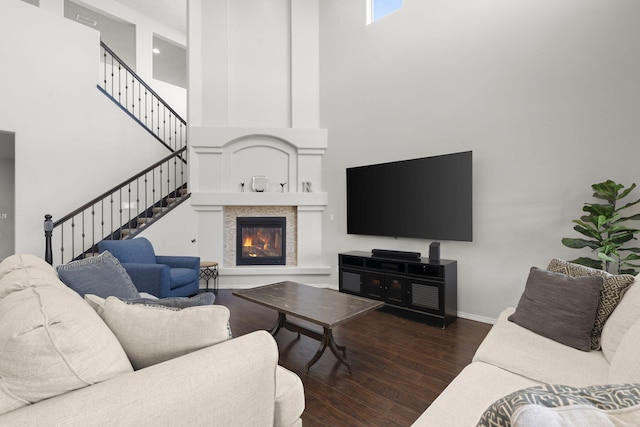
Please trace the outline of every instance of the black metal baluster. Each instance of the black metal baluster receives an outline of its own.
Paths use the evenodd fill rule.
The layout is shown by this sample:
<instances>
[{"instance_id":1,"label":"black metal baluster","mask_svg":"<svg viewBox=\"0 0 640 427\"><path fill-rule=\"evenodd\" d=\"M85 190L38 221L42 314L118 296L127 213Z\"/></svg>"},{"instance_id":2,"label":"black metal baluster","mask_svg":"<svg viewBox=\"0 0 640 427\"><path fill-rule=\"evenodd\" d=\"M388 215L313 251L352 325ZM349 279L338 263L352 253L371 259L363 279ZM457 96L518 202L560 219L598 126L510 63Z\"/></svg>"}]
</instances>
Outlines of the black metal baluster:
<instances>
[{"instance_id":1,"label":"black metal baluster","mask_svg":"<svg viewBox=\"0 0 640 427\"><path fill-rule=\"evenodd\" d=\"M73 257L75 253L75 217L73 217L71 221L71 257Z\"/></svg>"},{"instance_id":2,"label":"black metal baluster","mask_svg":"<svg viewBox=\"0 0 640 427\"><path fill-rule=\"evenodd\" d=\"M149 127L148 124L148 112L147 93L146 88L144 93L145 105L145 112L144 119L145 117L144 123L147 128Z\"/></svg>"},{"instance_id":3,"label":"black metal baluster","mask_svg":"<svg viewBox=\"0 0 640 427\"><path fill-rule=\"evenodd\" d=\"M122 82L121 73L122 68L120 63L118 63L118 101L122 106L122 102L121 98L122 90L121 92L122 87L121 80Z\"/></svg>"},{"instance_id":4,"label":"black metal baluster","mask_svg":"<svg viewBox=\"0 0 640 427\"><path fill-rule=\"evenodd\" d=\"M113 97L115 89L115 85L114 81L115 79L114 66L114 59L112 55L111 58L111 88L110 95Z\"/></svg>"},{"instance_id":5,"label":"black metal baluster","mask_svg":"<svg viewBox=\"0 0 640 427\"><path fill-rule=\"evenodd\" d=\"M101 239L103 239L105 238L104 229L105 222L104 221L104 197L101 201L101 223L100 221L101 227L101 235L100 233Z\"/></svg>"},{"instance_id":6,"label":"black metal baluster","mask_svg":"<svg viewBox=\"0 0 640 427\"><path fill-rule=\"evenodd\" d=\"M158 100L157 102L157 134L159 138L160 136L160 104Z\"/></svg>"},{"instance_id":7,"label":"black metal baluster","mask_svg":"<svg viewBox=\"0 0 640 427\"><path fill-rule=\"evenodd\" d=\"M64 262L64 249L65 251L64 244L64 222L60 227L60 263L63 264Z\"/></svg>"},{"instance_id":8,"label":"black metal baluster","mask_svg":"<svg viewBox=\"0 0 640 427\"><path fill-rule=\"evenodd\" d=\"M85 212L84 210L81 214L81 246L82 250L81 254L84 256L86 249L85 245L86 231L85 216Z\"/></svg>"},{"instance_id":9,"label":"black metal baluster","mask_svg":"<svg viewBox=\"0 0 640 427\"><path fill-rule=\"evenodd\" d=\"M113 214L114 202L113 197L113 193L111 193L110 198L110 219L111 223L110 227L111 233L111 239L114 239L114 229Z\"/></svg>"},{"instance_id":10,"label":"black metal baluster","mask_svg":"<svg viewBox=\"0 0 640 427\"><path fill-rule=\"evenodd\" d=\"M105 50L104 47L102 49L104 53L103 54L104 67L103 78L104 86L104 90L107 91L107 53L106 48Z\"/></svg>"},{"instance_id":11,"label":"black metal baluster","mask_svg":"<svg viewBox=\"0 0 640 427\"><path fill-rule=\"evenodd\" d=\"M149 208L148 197L148 182L147 173L145 173L144 178L144 186L145 202L144 204L145 208ZM152 212L148 212L146 209L145 213L147 220L152 214Z\"/></svg>"},{"instance_id":12,"label":"black metal baluster","mask_svg":"<svg viewBox=\"0 0 640 427\"><path fill-rule=\"evenodd\" d=\"M155 179L155 168L152 172L152 199L154 202L154 206L156 202L154 201L158 200L156 196Z\"/></svg>"},{"instance_id":13,"label":"black metal baluster","mask_svg":"<svg viewBox=\"0 0 640 427\"><path fill-rule=\"evenodd\" d=\"M168 132L169 136L169 143L168 145L173 149L171 150L176 151L176 149L172 144L173 141L172 140L172 118L171 111L169 111L169 128Z\"/></svg>"},{"instance_id":14,"label":"black metal baluster","mask_svg":"<svg viewBox=\"0 0 640 427\"><path fill-rule=\"evenodd\" d=\"M122 207L122 189L121 187L118 191L119 203L119 210L118 208L119 213L119 217L120 231L121 229L120 235L120 239L122 239L123 238L122 233L123 215L122 217L123 212Z\"/></svg>"},{"instance_id":15,"label":"black metal baluster","mask_svg":"<svg viewBox=\"0 0 640 427\"><path fill-rule=\"evenodd\" d=\"M91 225L92 231L91 245L91 249L90 249L92 254L95 254L95 247L96 243L95 238L95 207L96 206L92 205L91 215L92 215Z\"/></svg>"},{"instance_id":16,"label":"black metal baluster","mask_svg":"<svg viewBox=\"0 0 640 427\"><path fill-rule=\"evenodd\" d=\"M139 186L140 185L139 181L139 177L137 178L136 179L136 218L139 218L141 213L140 203L140 199ZM139 220L137 224L136 223L136 228L140 227L140 225Z\"/></svg>"}]
</instances>

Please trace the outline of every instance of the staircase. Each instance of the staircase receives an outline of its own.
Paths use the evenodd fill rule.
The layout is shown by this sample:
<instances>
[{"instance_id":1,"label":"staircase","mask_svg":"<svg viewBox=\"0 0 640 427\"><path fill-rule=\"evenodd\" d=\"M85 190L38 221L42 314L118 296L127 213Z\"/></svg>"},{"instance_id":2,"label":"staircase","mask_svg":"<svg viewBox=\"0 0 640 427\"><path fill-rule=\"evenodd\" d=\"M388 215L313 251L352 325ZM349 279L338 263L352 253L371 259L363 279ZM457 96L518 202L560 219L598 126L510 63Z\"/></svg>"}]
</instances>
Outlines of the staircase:
<instances>
[{"instance_id":1,"label":"staircase","mask_svg":"<svg viewBox=\"0 0 640 427\"><path fill-rule=\"evenodd\" d=\"M98 254L97 243L104 239L131 239L190 197L186 181L187 165L187 123L129 67L101 41L101 83L96 87L172 153L137 174L127 179L56 221L49 214L45 215L44 227L45 233L45 260L51 264L55 262L60 264ZM54 260L54 245L56 256Z\"/></svg>"}]
</instances>

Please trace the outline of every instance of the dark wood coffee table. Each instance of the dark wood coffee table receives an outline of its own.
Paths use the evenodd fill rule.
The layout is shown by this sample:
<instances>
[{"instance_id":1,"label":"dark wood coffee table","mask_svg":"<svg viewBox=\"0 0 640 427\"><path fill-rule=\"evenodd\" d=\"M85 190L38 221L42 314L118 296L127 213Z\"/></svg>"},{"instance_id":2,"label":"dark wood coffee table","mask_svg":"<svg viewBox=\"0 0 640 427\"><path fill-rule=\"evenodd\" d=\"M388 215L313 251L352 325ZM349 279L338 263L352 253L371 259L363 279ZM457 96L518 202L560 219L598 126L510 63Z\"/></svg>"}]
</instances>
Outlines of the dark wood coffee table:
<instances>
[{"instance_id":1,"label":"dark wood coffee table","mask_svg":"<svg viewBox=\"0 0 640 427\"><path fill-rule=\"evenodd\" d=\"M234 295L275 310L279 313L277 322L270 332L274 336L283 328L308 336L321 342L319 349L313 357L305 366L307 373L312 365L316 363L328 346L339 361L345 365L351 373L351 364L346 359L346 347L336 344L332 331L335 326L383 306L383 302L350 295L326 288L319 288L288 281L286 281L251 289L234 291ZM287 314L323 327L323 334L288 321Z\"/></svg>"}]
</instances>

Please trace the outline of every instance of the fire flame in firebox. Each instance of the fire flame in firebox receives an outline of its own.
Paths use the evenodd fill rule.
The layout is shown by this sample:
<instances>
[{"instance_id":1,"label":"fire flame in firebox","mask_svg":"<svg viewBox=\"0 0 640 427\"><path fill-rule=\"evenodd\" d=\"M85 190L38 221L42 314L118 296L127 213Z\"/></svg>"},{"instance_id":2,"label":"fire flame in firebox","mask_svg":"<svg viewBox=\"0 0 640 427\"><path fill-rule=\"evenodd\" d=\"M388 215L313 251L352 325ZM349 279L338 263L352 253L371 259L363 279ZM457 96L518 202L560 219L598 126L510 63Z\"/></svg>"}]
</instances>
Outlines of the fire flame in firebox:
<instances>
[{"instance_id":1,"label":"fire flame in firebox","mask_svg":"<svg viewBox=\"0 0 640 427\"><path fill-rule=\"evenodd\" d=\"M253 247L253 240L252 236L246 236L243 241L243 247L245 248L249 248ZM255 252L249 252L247 255L250 257L254 258L258 256L257 255Z\"/></svg>"}]
</instances>

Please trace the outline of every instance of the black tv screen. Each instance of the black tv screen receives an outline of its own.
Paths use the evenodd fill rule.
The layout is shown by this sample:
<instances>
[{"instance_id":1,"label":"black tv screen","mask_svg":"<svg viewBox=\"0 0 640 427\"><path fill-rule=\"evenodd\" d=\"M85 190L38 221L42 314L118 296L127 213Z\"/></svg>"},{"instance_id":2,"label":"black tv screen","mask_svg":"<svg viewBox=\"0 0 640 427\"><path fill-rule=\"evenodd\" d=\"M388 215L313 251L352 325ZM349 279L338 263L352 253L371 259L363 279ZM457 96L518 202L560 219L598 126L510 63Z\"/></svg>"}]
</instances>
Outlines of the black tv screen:
<instances>
[{"instance_id":1,"label":"black tv screen","mask_svg":"<svg viewBox=\"0 0 640 427\"><path fill-rule=\"evenodd\" d=\"M472 241L472 151L464 152L393 162L347 168L346 172L347 190L347 233L352 234L416 238L438 240Z\"/></svg>"}]
</instances>

